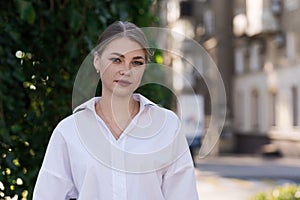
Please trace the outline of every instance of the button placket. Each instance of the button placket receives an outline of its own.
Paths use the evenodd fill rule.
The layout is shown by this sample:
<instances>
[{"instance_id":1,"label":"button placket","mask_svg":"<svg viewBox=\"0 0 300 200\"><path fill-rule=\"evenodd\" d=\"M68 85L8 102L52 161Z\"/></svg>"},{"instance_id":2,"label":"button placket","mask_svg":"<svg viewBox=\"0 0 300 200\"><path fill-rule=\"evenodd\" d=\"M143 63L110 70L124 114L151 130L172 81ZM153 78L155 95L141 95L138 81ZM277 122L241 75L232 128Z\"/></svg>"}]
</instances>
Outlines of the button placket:
<instances>
[{"instance_id":1,"label":"button placket","mask_svg":"<svg viewBox=\"0 0 300 200\"><path fill-rule=\"evenodd\" d=\"M127 198L126 179L126 173L123 171L118 170L120 169L124 169L125 171L125 155L123 151L124 151L125 142L125 138L122 138L116 142L115 145L122 151L116 151L112 149L111 153L112 159L112 166L116 166L119 168L117 169L112 169L113 190L113 199L116 200L126 200Z\"/></svg>"}]
</instances>

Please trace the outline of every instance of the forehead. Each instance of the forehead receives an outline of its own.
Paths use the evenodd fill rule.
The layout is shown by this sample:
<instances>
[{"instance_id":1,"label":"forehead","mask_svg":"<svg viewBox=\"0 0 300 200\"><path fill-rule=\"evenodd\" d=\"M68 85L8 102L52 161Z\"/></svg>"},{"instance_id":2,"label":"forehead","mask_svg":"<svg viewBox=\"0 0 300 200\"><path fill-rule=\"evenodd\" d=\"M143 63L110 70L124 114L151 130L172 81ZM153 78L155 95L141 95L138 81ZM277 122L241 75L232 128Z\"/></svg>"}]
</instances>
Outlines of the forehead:
<instances>
[{"instance_id":1,"label":"forehead","mask_svg":"<svg viewBox=\"0 0 300 200\"><path fill-rule=\"evenodd\" d=\"M103 54L107 55L113 53L119 53L123 55L128 54L142 55L145 56L145 53L140 44L125 37L121 37L123 38L118 38L113 40L108 44L104 50Z\"/></svg>"}]
</instances>

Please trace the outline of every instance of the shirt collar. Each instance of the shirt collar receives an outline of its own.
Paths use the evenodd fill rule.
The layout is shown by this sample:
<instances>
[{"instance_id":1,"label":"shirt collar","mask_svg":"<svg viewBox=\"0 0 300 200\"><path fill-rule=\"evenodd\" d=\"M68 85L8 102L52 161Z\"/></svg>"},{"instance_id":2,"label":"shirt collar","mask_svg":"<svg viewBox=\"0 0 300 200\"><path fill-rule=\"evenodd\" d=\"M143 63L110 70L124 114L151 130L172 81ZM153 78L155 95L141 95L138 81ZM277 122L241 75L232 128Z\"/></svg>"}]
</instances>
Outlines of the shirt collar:
<instances>
[{"instance_id":1,"label":"shirt collar","mask_svg":"<svg viewBox=\"0 0 300 200\"><path fill-rule=\"evenodd\" d=\"M95 103L96 103L102 98L100 97L95 97L91 99L80 105L74 109L73 113L75 113L81 110L89 109L90 110L94 112L95 112ZM144 110L147 106L152 106L156 105L156 104L149 100L147 98L140 94L136 93L137 94L133 94L134 101L135 100L140 102L140 112Z\"/></svg>"}]
</instances>

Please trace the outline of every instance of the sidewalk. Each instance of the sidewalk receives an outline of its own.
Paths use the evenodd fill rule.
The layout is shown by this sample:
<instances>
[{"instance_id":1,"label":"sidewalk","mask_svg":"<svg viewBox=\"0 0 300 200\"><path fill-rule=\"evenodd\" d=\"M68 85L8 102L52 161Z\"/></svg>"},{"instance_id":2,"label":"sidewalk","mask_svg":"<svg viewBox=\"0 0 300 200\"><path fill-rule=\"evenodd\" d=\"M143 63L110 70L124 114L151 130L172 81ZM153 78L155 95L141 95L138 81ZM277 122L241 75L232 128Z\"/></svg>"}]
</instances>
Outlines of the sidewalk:
<instances>
[{"instance_id":1,"label":"sidewalk","mask_svg":"<svg viewBox=\"0 0 300 200\"><path fill-rule=\"evenodd\" d=\"M196 160L196 167L195 171L197 178L197 184L199 195L199 199L210 200L247 200L258 192L263 191L267 191L279 185L300 183L300 159L282 158L277 159L273 158L251 157L253 156L222 156L220 157L209 157L200 160Z\"/></svg>"}]
</instances>

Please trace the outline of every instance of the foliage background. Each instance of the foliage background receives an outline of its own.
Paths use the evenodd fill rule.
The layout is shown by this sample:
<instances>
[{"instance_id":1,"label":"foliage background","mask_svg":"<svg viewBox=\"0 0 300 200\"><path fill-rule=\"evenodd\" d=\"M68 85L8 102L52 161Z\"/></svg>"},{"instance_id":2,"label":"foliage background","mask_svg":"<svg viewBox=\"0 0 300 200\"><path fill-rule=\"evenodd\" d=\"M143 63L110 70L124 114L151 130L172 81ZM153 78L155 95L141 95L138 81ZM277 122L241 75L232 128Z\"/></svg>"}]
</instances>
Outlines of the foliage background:
<instances>
[{"instance_id":1,"label":"foliage background","mask_svg":"<svg viewBox=\"0 0 300 200\"><path fill-rule=\"evenodd\" d=\"M265 192L261 192L257 194L252 198L249 200L300 200L300 185L284 185L274 188L273 190Z\"/></svg>"},{"instance_id":2,"label":"foliage background","mask_svg":"<svg viewBox=\"0 0 300 200\"><path fill-rule=\"evenodd\" d=\"M153 0L49 0L45 1L39 0L13 0L11 1L0 1L0 129L0 199L17 195L19 199L31 199L36 177L41 164L48 141L52 131L60 120L71 113L72 93L73 84L78 68L85 57L94 46L102 30L109 24L117 20L127 20L133 22L142 27L158 25L158 19L153 11ZM155 97L154 101L167 107L170 98L170 94L163 88L156 85L151 88L144 87L140 90L148 97Z\"/></svg>"}]
</instances>

